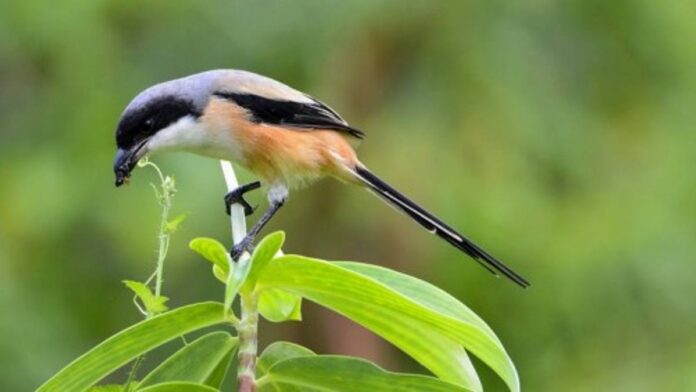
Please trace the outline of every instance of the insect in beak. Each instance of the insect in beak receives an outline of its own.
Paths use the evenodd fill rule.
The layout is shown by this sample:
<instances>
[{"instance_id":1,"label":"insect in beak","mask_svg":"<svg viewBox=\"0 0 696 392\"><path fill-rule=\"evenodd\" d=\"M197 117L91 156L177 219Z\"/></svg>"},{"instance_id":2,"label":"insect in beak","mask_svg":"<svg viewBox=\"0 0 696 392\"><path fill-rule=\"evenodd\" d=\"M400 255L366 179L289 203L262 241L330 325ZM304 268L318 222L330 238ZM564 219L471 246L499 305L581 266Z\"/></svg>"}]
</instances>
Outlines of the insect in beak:
<instances>
[{"instance_id":1,"label":"insect in beak","mask_svg":"<svg viewBox=\"0 0 696 392\"><path fill-rule=\"evenodd\" d=\"M146 151L145 146L149 139L145 139L129 150L119 148L117 151L114 162L115 183L116 187L129 183L132 171L136 166L139 160L145 155Z\"/></svg>"}]
</instances>

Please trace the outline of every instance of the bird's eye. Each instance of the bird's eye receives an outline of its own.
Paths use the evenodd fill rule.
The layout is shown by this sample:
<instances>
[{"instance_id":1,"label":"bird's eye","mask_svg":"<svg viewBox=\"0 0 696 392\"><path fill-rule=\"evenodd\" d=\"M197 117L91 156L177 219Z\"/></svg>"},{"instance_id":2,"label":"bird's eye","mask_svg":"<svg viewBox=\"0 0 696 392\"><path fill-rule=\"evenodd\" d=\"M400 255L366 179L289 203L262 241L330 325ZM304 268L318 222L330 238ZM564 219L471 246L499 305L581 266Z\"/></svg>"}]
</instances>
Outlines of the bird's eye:
<instances>
[{"instance_id":1,"label":"bird's eye","mask_svg":"<svg viewBox=\"0 0 696 392\"><path fill-rule=\"evenodd\" d=\"M149 130L153 130L152 129L154 126L154 121L151 117L144 122L144 127Z\"/></svg>"}]
</instances>

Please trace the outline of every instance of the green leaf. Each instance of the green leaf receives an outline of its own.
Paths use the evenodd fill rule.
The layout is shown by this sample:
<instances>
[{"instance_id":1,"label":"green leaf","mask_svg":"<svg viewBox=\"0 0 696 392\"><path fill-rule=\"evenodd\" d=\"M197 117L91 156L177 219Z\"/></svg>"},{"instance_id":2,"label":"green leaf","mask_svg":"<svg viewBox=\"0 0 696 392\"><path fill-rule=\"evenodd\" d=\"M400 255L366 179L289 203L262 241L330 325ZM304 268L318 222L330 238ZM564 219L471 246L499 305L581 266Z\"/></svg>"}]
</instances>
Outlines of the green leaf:
<instances>
[{"instance_id":1,"label":"green leaf","mask_svg":"<svg viewBox=\"0 0 696 392\"><path fill-rule=\"evenodd\" d=\"M251 259L251 266L244 285L247 290L253 290L259 275L265 267L276 255L282 247L285 239L285 233L281 231L277 231L268 235L261 240L253 252Z\"/></svg>"},{"instance_id":2,"label":"green leaf","mask_svg":"<svg viewBox=\"0 0 696 392\"><path fill-rule=\"evenodd\" d=\"M333 264L370 277L388 286L405 296L426 307L441 313L473 324L486 331L491 339L499 340L487 324L471 310L455 298L441 289L431 284L421 280L383 267L363 263L347 262L337 262ZM436 343L432 343L438 347L437 355L429 359L432 364L429 368L442 379L461 385L476 391L483 391L482 386L474 367L461 345L449 338L443 337Z\"/></svg>"},{"instance_id":3,"label":"green leaf","mask_svg":"<svg viewBox=\"0 0 696 392\"><path fill-rule=\"evenodd\" d=\"M198 237L189 242L189 248L198 253L213 264L213 272L217 278L224 283L227 279L229 273L230 261L229 253L225 246L218 241L212 238Z\"/></svg>"},{"instance_id":4,"label":"green leaf","mask_svg":"<svg viewBox=\"0 0 696 392\"><path fill-rule=\"evenodd\" d=\"M386 285L400 293L424 306L442 313L476 325L489 334L489 336L499 342L499 340L490 327L477 315L469 308L454 297L443 290L427 282L405 274L379 266L370 264L354 262L333 262L338 266L370 277Z\"/></svg>"},{"instance_id":5,"label":"green leaf","mask_svg":"<svg viewBox=\"0 0 696 392\"><path fill-rule=\"evenodd\" d=\"M64 368L40 387L36 392L47 392L78 391L86 389L93 385L106 376L140 355L180 336L196 330L229 321L227 314L222 304L211 302L205 302L179 308L138 323L120 332L106 340L86 353Z\"/></svg>"},{"instance_id":6,"label":"green leaf","mask_svg":"<svg viewBox=\"0 0 696 392\"><path fill-rule=\"evenodd\" d=\"M446 365L437 355L442 349L451 360L454 356L445 345L461 346L478 357L499 375L513 392L519 392L519 381L514 365L498 339L491 336L490 331L475 324L432 309L375 279L322 260L293 255L272 259L259 279L257 288L280 288L297 294L340 313L366 327L395 345L440 377L450 379L458 366L464 369L471 365L463 350L459 352L461 361L449 364L450 369L442 368ZM463 375L469 370L459 370Z\"/></svg>"},{"instance_id":7,"label":"green leaf","mask_svg":"<svg viewBox=\"0 0 696 392\"><path fill-rule=\"evenodd\" d=\"M295 294L278 289L266 289L261 292L259 296L258 309L261 315L270 322L298 321L302 320L301 308L302 298Z\"/></svg>"},{"instance_id":8,"label":"green leaf","mask_svg":"<svg viewBox=\"0 0 696 392\"><path fill-rule=\"evenodd\" d=\"M216 368L212 373L206 382L206 384L215 388L221 388L224 381L230 368L236 350L232 350L221 360Z\"/></svg>"},{"instance_id":9,"label":"green leaf","mask_svg":"<svg viewBox=\"0 0 696 392\"><path fill-rule=\"evenodd\" d=\"M252 291L256 280L260 272L265 266L275 255L281 247L284 240L284 232L275 232L263 238L256 248L251 257L247 258L245 253L242 254L232 274L229 275L226 281L225 296L225 307L229 309L240 290Z\"/></svg>"},{"instance_id":10,"label":"green leaf","mask_svg":"<svg viewBox=\"0 0 696 392\"><path fill-rule=\"evenodd\" d=\"M288 386L293 390L335 392L353 392L358 391L383 392L464 392L468 389L434 378L420 375L402 374L389 372L365 360L347 357L328 356L303 356L279 361L269 369L267 374L258 381L258 392L279 391L284 392Z\"/></svg>"},{"instance_id":11,"label":"green leaf","mask_svg":"<svg viewBox=\"0 0 696 392\"><path fill-rule=\"evenodd\" d=\"M123 385L113 384L108 384L110 385L105 385L95 386L88 389L88 392L125 392L125 388Z\"/></svg>"},{"instance_id":12,"label":"green leaf","mask_svg":"<svg viewBox=\"0 0 696 392\"><path fill-rule=\"evenodd\" d=\"M154 315L165 312L169 309L165 304L170 298L163 296L155 296L149 287L143 283L137 281L127 280L122 281L128 288L132 290L141 301L149 314Z\"/></svg>"},{"instance_id":13,"label":"green leaf","mask_svg":"<svg viewBox=\"0 0 696 392\"><path fill-rule=\"evenodd\" d=\"M258 307L260 312L263 317L272 322L281 322L290 320L301 321L301 297L297 295L286 292L282 290L270 289L260 293ZM257 279L265 267L280 251L285 239L285 234L281 231L270 234L262 239L252 255L251 268L242 289L250 291L254 289Z\"/></svg>"},{"instance_id":14,"label":"green leaf","mask_svg":"<svg viewBox=\"0 0 696 392\"><path fill-rule=\"evenodd\" d=\"M231 273L227 277L225 283L225 292L224 301L225 309L230 309L235 298L247 277L251 266L251 259L248 255L248 253L244 253L240 256L239 260Z\"/></svg>"},{"instance_id":15,"label":"green leaf","mask_svg":"<svg viewBox=\"0 0 696 392\"><path fill-rule=\"evenodd\" d=\"M281 290L266 290L259 296L259 311L263 317L272 322L281 322L290 320L301 321L301 297ZM190 242L189 247L213 263L213 273L218 280L224 283L228 280L229 257L227 251L223 245L214 239L206 238L196 238ZM241 276L241 280L245 278L248 285L252 285L265 265L276 255L282 246L285 237L283 232L275 232L265 237L257 247L251 259L250 269L247 277Z\"/></svg>"},{"instance_id":16,"label":"green leaf","mask_svg":"<svg viewBox=\"0 0 696 392\"><path fill-rule=\"evenodd\" d=\"M264 376L272 366L281 361L292 358L317 355L314 352L302 346L293 343L278 341L280 342L275 342L268 346L258 358L256 372L257 378L260 378Z\"/></svg>"},{"instance_id":17,"label":"green leaf","mask_svg":"<svg viewBox=\"0 0 696 392\"><path fill-rule=\"evenodd\" d=\"M220 363L224 361L237 345L237 338L232 337L226 332L213 332L199 338L176 352L157 367L144 378L139 385L138 390L158 383L177 381L211 385L208 382Z\"/></svg>"},{"instance_id":18,"label":"green leaf","mask_svg":"<svg viewBox=\"0 0 696 392\"><path fill-rule=\"evenodd\" d=\"M171 234L175 233L178 229L182 222L188 217L188 213L182 213L171 219L166 223L165 228L165 232Z\"/></svg>"},{"instance_id":19,"label":"green leaf","mask_svg":"<svg viewBox=\"0 0 696 392\"><path fill-rule=\"evenodd\" d=\"M216 265L214 265L212 269L213 274L216 279L223 283L227 280L228 274L227 272Z\"/></svg>"},{"instance_id":20,"label":"green leaf","mask_svg":"<svg viewBox=\"0 0 696 392\"><path fill-rule=\"evenodd\" d=\"M184 382L170 382L166 383L157 384L141 390L139 391L146 392L217 392L219 390L206 385Z\"/></svg>"}]
</instances>

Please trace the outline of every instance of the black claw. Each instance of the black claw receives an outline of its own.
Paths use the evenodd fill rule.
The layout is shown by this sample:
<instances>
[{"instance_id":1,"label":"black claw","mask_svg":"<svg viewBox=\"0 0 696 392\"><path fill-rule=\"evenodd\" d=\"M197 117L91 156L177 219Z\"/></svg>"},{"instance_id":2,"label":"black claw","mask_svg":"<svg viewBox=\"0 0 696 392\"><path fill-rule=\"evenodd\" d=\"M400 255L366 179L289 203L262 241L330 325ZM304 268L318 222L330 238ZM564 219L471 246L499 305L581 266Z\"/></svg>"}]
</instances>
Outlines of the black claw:
<instances>
[{"instance_id":1,"label":"black claw","mask_svg":"<svg viewBox=\"0 0 696 392\"><path fill-rule=\"evenodd\" d=\"M229 216L231 213L231 205L236 204L240 204L244 208L244 212L246 216L252 215L256 208L257 207L252 207L249 202L244 199L244 194L248 192L259 188L261 185L259 181L255 181L241 186L235 189L227 194L224 199L225 200L226 212Z\"/></svg>"},{"instance_id":2,"label":"black claw","mask_svg":"<svg viewBox=\"0 0 696 392\"><path fill-rule=\"evenodd\" d=\"M244 238L241 242L233 246L230 251L230 255L234 261L238 261L239 257L246 251L252 253L254 249L254 246L249 238Z\"/></svg>"},{"instance_id":3,"label":"black claw","mask_svg":"<svg viewBox=\"0 0 696 392\"><path fill-rule=\"evenodd\" d=\"M251 206L248 202L244 201L241 203L244 209L245 216L249 216L253 214L257 208L259 206Z\"/></svg>"},{"instance_id":4,"label":"black claw","mask_svg":"<svg viewBox=\"0 0 696 392\"><path fill-rule=\"evenodd\" d=\"M264 212L264 213L252 227L242 241L233 247L230 252L232 259L236 261L246 251L252 252L254 248L253 243L254 239L268 222L276 213L280 209L283 204L279 202L272 202L268 210ZM257 186L259 185L252 185L252 187Z\"/></svg>"}]
</instances>

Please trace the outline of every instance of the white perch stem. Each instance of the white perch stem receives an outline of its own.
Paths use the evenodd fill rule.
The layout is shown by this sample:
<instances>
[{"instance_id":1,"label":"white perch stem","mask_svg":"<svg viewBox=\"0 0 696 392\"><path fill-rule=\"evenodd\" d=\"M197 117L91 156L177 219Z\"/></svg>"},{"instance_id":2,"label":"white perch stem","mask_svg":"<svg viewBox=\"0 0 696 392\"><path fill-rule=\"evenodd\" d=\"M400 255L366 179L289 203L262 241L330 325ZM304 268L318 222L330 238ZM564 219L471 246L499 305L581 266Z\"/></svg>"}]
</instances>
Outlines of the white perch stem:
<instances>
[{"instance_id":1,"label":"white perch stem","mask_svg":"<svg viewBox=\"0 0 696 392\"><path fill-rule=\"evenodd\" d=\"M231 212L230 216L232 236L233 244L237 244L246 236L247 230L244 208L238 204L233 204L231 207ZM228 161L221 160L220 163L229 193L239 187L239 183L236 177L232 164Z\"/></svg>"},{"instance_id":2,"label":"white perch stem","mask_svg":"<svg viewBox=\"0 0 696 392\"><path fill-rule=\"evenodd\" d=\"M241 300L241 318L237 328L239 341L238 357L239 361L237 377L239 392L252 392L256 391L255 370L257 351L258 306L256 294L252 293L248 295L240 294ZM238 244L247 234L246 222L244 208L238 204L233 204L230 208L230 215L233 244ZM221 167L229 193L238 188L239 184L232 165L229 161L220 161ZM243 265L250 262L249 254L244 252L240 258L239 263L235 268L244 268ZM232 273L232 267L229 272Z\"/></svg>"}]
</instances>

